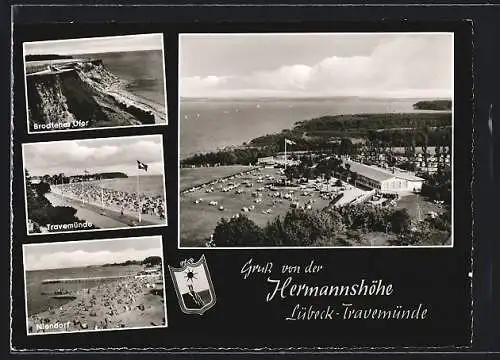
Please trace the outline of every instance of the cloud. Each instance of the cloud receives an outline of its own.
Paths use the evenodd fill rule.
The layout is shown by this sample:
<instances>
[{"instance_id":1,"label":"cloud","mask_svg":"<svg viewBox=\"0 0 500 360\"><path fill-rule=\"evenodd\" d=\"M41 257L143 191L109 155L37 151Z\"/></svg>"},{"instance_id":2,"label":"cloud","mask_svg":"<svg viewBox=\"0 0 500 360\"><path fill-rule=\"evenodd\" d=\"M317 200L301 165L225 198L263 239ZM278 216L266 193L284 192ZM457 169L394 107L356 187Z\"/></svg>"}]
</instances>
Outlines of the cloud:
<instances>
[{"instance_id":1,"label":"cloud","mask_svg":"<svg viewBox=\"0 0 500 360\"><path fill-rule=\"evenodd\" d=\"M108 263L117 263L129 260L142 260L149 256L162 256L161 248L151 249L144 249L140 250L132 248L127 248L120 251L101 251L89 252L81 250L67 251L59 251L51 253L32 254L25 254L25 266L27 271L75 267L81 267L91 265L102 265Z\"/></svg>"},{"instance_id":2,"label":"cloud","mask_svg":"<svg viewBox=\"0 0 500 360\"><path fill-rule=\"evenodd\" d=\"M452 58L452 39L451 35L433 36L402 36L394 36L388 41L378 44L369 55L339 56L327 57L311 65L298 64L288 65L265 71L254 71L246 75L236 75L226 74L201 77L195 76L181 78L180 91L182 97L269 96L343 96L437 97L451 97L453 69Z\"/></svg>"},{"instance_id":3,"label":"cloud","mask_svg":"<svg viewBox=\"0 0 500 360\"><path fill-rule=\"evenodd\" d=\"M153 138L132 140L124 138L108 139L61 141L25 144L24 149L25 167L34 175L52 174L58 172L63 172L69 175L73 173L82 173L83 169L96 172L105 171L123 171L128 173L134 170L136 166L136 159L153 166L148 169L148 173L163 173L162 158L163 149L160 142Z\"/></svg>"},{"instance_id":4,"label":"cloud","mask_svg":"<svg viewBox=\"0 0 500 360\"><path fill-rule=\"evenodd\" d=\"M23 246L24 263L27 270L33 270L52 269L70 267L77 267L91 265L100 265L108 263L122 262L128 260L142 260L149 256L162 256L162 241L161 236L145 236L147 237L118 238L103 240L79 241L53 243L35 244L28 244Z\"/></svg>"}]
</instances>

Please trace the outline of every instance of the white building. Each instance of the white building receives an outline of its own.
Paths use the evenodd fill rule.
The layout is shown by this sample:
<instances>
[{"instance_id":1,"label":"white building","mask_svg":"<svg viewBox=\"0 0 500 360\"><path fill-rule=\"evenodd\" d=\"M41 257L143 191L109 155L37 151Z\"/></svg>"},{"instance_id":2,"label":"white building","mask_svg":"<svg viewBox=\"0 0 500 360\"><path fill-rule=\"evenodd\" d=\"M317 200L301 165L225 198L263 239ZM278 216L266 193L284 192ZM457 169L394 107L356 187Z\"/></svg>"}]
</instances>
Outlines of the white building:
<instances>
[{"instance_id":1,"label":"white building","mask_svg":"<svg viewBox=\"0 0 500 360\"><path fill-rule=\"evenodd\" d=\"M392 171L383 169L375 166L371 166L356 162L347 160L346 163L350 165L350 171L357 174L355 185L360 185L367 188L390 192L399 191L420 191L425 180L421 178L409 173L398 171Z\"/></svg>"}]
</instances>

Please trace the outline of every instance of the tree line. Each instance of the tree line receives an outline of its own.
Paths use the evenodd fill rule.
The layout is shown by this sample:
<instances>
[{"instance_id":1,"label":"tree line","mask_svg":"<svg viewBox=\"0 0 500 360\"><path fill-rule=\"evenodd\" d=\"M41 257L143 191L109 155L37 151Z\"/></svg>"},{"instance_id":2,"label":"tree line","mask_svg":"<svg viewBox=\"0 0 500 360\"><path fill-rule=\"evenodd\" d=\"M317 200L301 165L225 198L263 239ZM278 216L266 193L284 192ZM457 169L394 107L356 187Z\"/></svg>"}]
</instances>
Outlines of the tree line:
<instances>
[{"instance_id":1,"label":"tree line","mask_svg":"<svg viewBox=\"0 0 500 360\"><path fill-rule=\"evenodd\" d=\"M182 161L182 165L193 165L198 166L208 164L232 165L237 164L247 165L256 163L258 157L274 156L277 152L284 151L284 140L288 139L294 142L292 149L298 151L338 153L346 153L341 147L344 139L361 138L371 144L379 144L375 146L401 147L416 146L448 146L451 142L452 134L451 113L445 112L437 112L435 113L407 113L363 114L326 116L297 122L292 129L285 129L278 133L260 136L255 138L235 149L224 150L194 155ZM355 151L357 147L351 143L351 152Z\"/></svg>"},{"instance_id":2,"label":"tree line","mask_svg":"<svg viewBox=\"0 0 500 360\"><path fill-rule=\"evenodd\" d=\"M149 256L142 260L127 260L123 262L115 263L110 263L102 265L105 267L118 266L142 265L146 265L144 266L149 267L156 265L160 265L162 264L162 260L160 256Z\"/></svg>"},{"instance_id":3,"label":"tree line","mask_svg":"<svg viewBox=\"0 0 500 360\"><path fill-rule=\"evenodd\" d=\"M257 163L258 158L272 156L276 151L272 148L242 148L240 149L236 149L224 150L202 154L197 154L181 161L181 166L186 166L195 165L193 166L214 165L216 164L221 165L253 165Z\"/></svg>"},{"instance_id":4,"label":"tree line","mask_svg":"<svg viewBox=\"0 0 500 360\"><path fill-rule=\"evenodd\" d=\"M294 123L293 132L306 133L323 130L339 131L343 132L351 130L370 130L408 128L425 127L447 127L452 125L452 120L451 113L391 113L369 114L352 114L344 115L324 116Z\"/></svg>"},{"instance_id":5,"label":"tree line","mask_svg":"<svg viewBox=\"0 0 500 360\"><path fill-rule=\"evenodd\" d=\"M104 179L125 178L129 177L125 173L119 172L102 172L104 173L84 174L82 175L66 176L63 174L58 174L50 175L46 174L41 177L41 182L48 184L62 184L69 183L75 179L82 180L86 181L92 179Z\"/></svg>"},{"instance_id":6,"label":"tree line","mask_svg":"<svg viewBox=\"0 0 500 360\"><path fill-rule=\"evenodd\" d=\"M32 54L30 55L26 55L25 58L26 61L42 61L53 60L68 59L72 59L73 57L69 55L46 54Z\"/></svg>"},{"instance_id":7,"label":"tree line","mask_svg":"<svg viewBox=\"0 0 500 360\"><path fill-rule=\"evenodd\" d=\"M391 245L428 245L429 236L419 236L412 233L419 233L411 228L411 219L406 209L381 208L368 205L357 205L338 208L329 207L322 210L308 210L294 209L283 216L279 216L262 227L257 225L245 215L229 219L222 218L218 223L208 246L222 247L269 246L343 246L356 245L356 241L360 241L360 235L372 232L384 233L394 237L398 240L392 240ZM426 223L426 231L432 232L434 224ZM435 230L448 229L445 224L441 222L441 228ZM437 241L443 241L442 237Z\"/></svg>"},{"instance_id":8,"label":"tree line","mask_svg":"<svg viewBox=\"0 0 500 360\"><path fill-rule=\"evenodd\" d=\"M451 111L452 107L452 101L450 100L434 100L430 101L420 101L412 105L414 109L423 110L430 110L447 111Z\"/></svg>"},{"instance_id":9,"label":"tree line","mask_svg":"<svg viewBox=\"0 0 500 360\"><path fill-rule=\"evenodd\" d=\"M27 211L28 217L33 223L34 228L32 232L40 232L40 226L47 226L47 224L68 224L77 222L80 223L84 223L85 221L78 218L75 215L77 211L75 208L66 206L53 206L45 196L46 192L50 192L50 187L47 183L43 182L36 184L31 183L29 172L26 169L25 173L26 189ZM92 229L97 228L92 225Z\"/></svg>"}]
</instances>

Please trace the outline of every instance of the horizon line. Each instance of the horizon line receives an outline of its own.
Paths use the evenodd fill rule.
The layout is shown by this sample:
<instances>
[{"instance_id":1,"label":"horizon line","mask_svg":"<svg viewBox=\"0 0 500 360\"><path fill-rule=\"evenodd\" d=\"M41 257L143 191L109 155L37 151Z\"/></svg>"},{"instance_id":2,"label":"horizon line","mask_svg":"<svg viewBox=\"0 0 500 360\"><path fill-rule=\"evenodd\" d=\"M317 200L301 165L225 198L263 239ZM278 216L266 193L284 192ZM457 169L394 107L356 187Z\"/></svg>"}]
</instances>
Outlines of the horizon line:
<instances>
[{"instance_id":1,"label":"horizon line","mask_svg":"<svg viewBox=\"0 0 500 360\"><path fill-rule=\"evenodd\" d=\"M453 97L445 96L434 96L436 97L428 96L423 97L421 96L408 96L402 97L386 96L352 95L319 95L317 96L236 96L232 97L220 96L180 96L179 99L225 99L229 100L238 99L303 99L318 99L341 98L354 98L377 99L422 99L445 100L449 100L453 101Z\"/></svg>"},{"instance_id":2,"label":"horizon line","mask_svg":"<svg viewBox=\"0 0 500 360\"><path fill-rule=\"evenodd\" d=\"M143 51L161 51L164 49L160 48L153 48L149 49L143 49L121 50L112 50L108 51L92 52L70 53L57 53L53 52L40 54L38 53L28 53L24 54L24 57L29 56L48 56L52 55L61 56L66 56L87 55L114 53L136 52Z\"/></svg>"},{"instance_id":3,"label":"horizon line","mask_svg":"<svg viewBox=\"0 0 500 360\"><path fill-rule=\"evenodd\" d=\"M91 173L87 174L87 176L91 176L110 173L119 173L127 175L127 177L137 176L137 174L135 173L131 175L128 173L120 171L106 171L104 172L98 172L90 174ZM42 177L46 175L53 176L57 176L61 174L62 173L48 174L38 175L34 175L30 173L30 178L31 177L35 176L39 177L38 176ZM147 172L139 176L156 175L164 175L164 173L155 173ZM64 176L66 177L85 176L85 174L79 174L67 175L63 172ZM109 180L116 179L118 178L108 178ZM25 168L25 170L27 170L30 172L30 170ZM102 180L106 180L108 179L104 179Z\"/></svg>"},{"instance_id":4,"label":"horizon line","mask_svg":"<svg viewBox=\"0 0 500 360\"><path fill-rule=\"evenodd\" d=\"M119 266L125 262L128 261L142 261L146 258L142 259L136 258L138 259L129 259L122 262L114 263L93 264L83 265L74 266L70 266L54 268L34 269L27 269L25 270L26 272L31 271L39 271L54 270L71 269L76 268L80 268L94 266L98 267L108 265L115 265ZM150 255L146 257L157 256L163 258L163 256L161 255Z\"/></svg>"}]
</instances>

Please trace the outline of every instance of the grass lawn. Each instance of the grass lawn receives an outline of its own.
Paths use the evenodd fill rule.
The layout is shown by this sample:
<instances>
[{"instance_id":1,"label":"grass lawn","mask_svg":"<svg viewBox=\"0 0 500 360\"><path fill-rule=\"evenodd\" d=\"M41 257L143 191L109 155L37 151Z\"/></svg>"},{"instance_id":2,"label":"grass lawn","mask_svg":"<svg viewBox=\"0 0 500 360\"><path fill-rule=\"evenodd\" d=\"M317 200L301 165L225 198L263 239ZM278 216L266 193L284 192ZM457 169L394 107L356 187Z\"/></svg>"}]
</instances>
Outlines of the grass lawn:
<instances>
[{"instance_id":1,"label":"grass lawn","mask_svg":"<svg viewBox=\"0 0 500 360\"><path fill-rule=\"evenodd\" d=\"M401 209L406 208L412 220L418 220L418 208L420 205L420 213L421 219L425 219L429 212L433 211L439 214L445 212L445 208L432 202L428 200L422 196L417 194L410 194L402 196L399 201L398 199L397 205L397 209Z\"/></svg>"},{"instance_id":2,"label":"grass lawn","mask_svg":"<svg viewBox=\"0 0 500 360\"><path fill-rule=\"evenodd\" d=\"M233 166L222 166L218 167L198 168L180 168L180 192L188 188L195 186L200 185L209 181L228 176L244 171L252 169L254 167L248 166L235 165Z\"/></svg>"},{"instance_id":3,"label":"grass lawn","mask_svg":"<svg viewBox=\"0 0 500 360\"><path fill-rule=\"evenodd\" d=\"M244 192L240 194L235 193L236 189L229 192L223 192L219 190L220 183L213 187L217 190L211 193L206 193L202 190L182 195L180 199L180 243L181 247L204 246L204 240L208 238L222 217L227 219L236 214L244 214L258 225L262 227L277 216L286 214L290 209L291 200L275 198L270 196L272 192L266 188L262 193L262 202L254 203L255 198L250 194L260 187L264 187L265 183L256 183L257 177L249 174L237 178L236 182L250 181L255 184L252 188L240 187ZM320 209L325 207L329 204L328 200L321 199L318 192L312 192L313 196L300 196L302 192L297 189L295 193L299 202L303 203L311 198L316 201L311 205L315 209ZM264 176L268 174L276 176L277 169L262 169L261 175ZM250 206L255 205L255 210L243 213L242 208ZM271 209L272 213L266 215L261 211ZM217 201L217 206L208 205L210 201ZM204 200L200 204L193 203L200 198ZM220 205L224 206L224 211L219 210Z\"/></svg>"}]
</instances>

